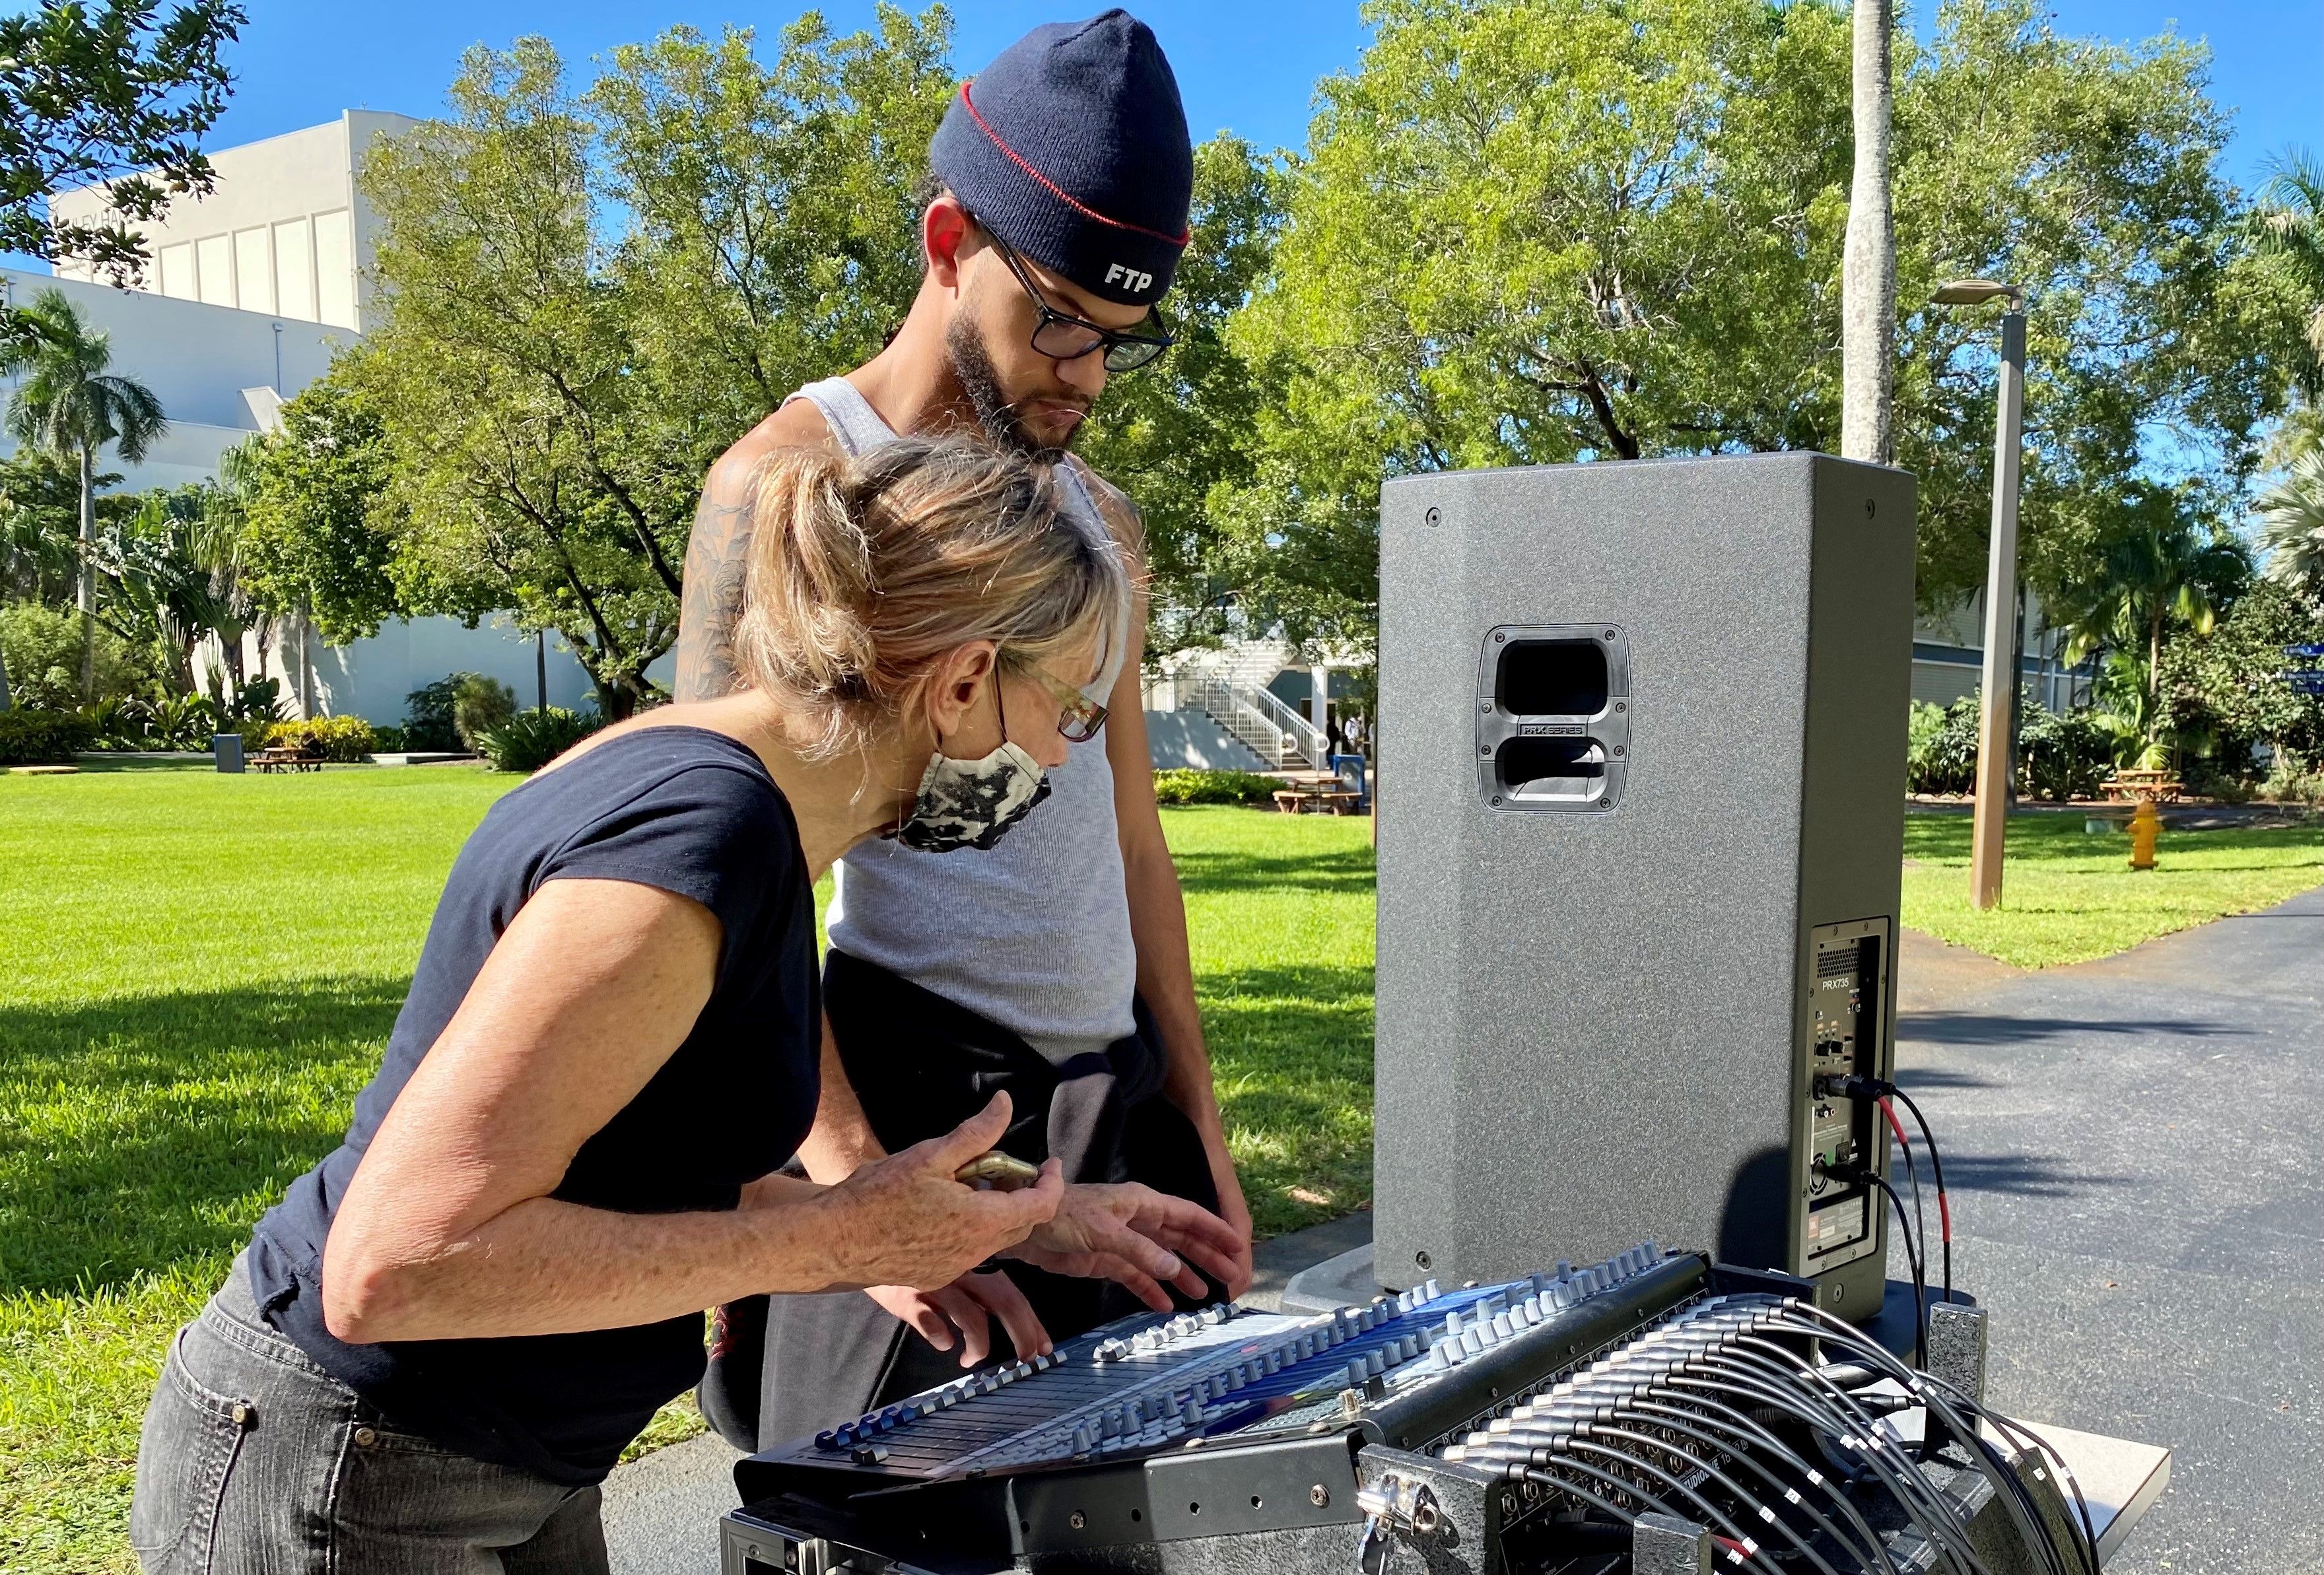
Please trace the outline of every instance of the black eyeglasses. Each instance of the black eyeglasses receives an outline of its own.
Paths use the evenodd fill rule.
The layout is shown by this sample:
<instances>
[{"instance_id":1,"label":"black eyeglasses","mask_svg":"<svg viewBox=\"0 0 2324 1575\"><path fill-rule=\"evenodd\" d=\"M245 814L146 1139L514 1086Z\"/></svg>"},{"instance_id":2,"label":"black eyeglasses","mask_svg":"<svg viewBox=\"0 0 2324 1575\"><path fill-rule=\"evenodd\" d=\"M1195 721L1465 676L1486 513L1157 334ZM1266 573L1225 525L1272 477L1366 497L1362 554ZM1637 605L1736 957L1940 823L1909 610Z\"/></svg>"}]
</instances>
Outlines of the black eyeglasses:
<instances>
[{"instance_id":1,"label":"black eyeglasses","mask_svg":"<svg viewBox=\"0 0 2324 1575\"><path fill-rule=\"evenodd\" d=\"M1158 307L1149 308L1149 321L1159 334L1143 335L1111 330L1051 307L1010 247L988 228L984 232L1040 315L1029 342L1035 352L1059 361L1075 360L1103 347L1103 364L1109 373L1127 372L1148 366L1174 343Z\"/></svg>"}]
</instances>

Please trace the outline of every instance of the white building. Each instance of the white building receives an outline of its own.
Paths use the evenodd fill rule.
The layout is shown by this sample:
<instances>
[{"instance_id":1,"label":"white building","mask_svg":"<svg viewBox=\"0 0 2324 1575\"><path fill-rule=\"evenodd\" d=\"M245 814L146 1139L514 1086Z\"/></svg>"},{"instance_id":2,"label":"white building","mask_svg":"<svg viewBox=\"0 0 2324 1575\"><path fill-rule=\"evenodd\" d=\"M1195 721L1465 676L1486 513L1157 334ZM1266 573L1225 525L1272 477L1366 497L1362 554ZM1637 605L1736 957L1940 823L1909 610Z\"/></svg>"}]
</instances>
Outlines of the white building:
<instances>
[{"instance_id":1,"label":"white building","mask_svg":"<svg viewBox=\"0 0 2324 1575\"><path fill-rule=\"evenodd\" d=\"M336 354L356 341L369 318L378 222L358 189L357 172L375 139L401 134L420 123L402 115L351 109L331 123L208 154L217 179L208 197L179 201L143 231L152 262L143 279L127 290L94 280L86 265L60 264L55 277L0 268L0 302L23 306L45 288L62 290L111 341L114 370L145 382L160 399L171 428L141 464L130 465L108 451L99 467L124 474L126 492L176 486L214 476L224 452L275 424L281 404L327 372ZM384 627L379 637L333 649L283 630L266 664L297 709L311 714L355 714L383 724L401 722L409 692L456 671L479 671L508 684L525 704L538 699L535 641L498 622L470 631L453 619L426 618ZM576 708L593 704L594 689L576 658L552 637L547 661L546 701ZM52 193L50 207L57 217L94 222L105 206L101 189ZM259 672L256 651L245 651L246 671ZM0 432L0 454L14 443Z\"/></svg>"}]
</instances>

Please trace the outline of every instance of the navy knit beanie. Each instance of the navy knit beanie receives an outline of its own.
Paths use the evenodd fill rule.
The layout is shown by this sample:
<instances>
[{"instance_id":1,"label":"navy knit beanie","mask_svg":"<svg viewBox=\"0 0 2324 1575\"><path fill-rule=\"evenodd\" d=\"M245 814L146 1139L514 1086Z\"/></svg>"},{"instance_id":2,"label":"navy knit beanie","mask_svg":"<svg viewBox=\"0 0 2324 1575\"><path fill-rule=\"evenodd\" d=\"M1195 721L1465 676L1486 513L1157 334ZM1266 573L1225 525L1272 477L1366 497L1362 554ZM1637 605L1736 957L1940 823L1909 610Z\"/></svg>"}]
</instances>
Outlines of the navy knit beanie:
<instances>
[{"instance_id":1,"label":"navy knit beanie","mask_svg":"<svg viewBox=\"0 0 2324 1575\"><path fill-rule=\"evenodd\" d=\"M1194 163L1187 126L1175 78L1150 29L1116 8L1083 23L1046 24L1032 30L960 88L929 146L932 170L977 219L1007 244L1098 297L1126 305L1151 304L1166 291L1187 238Z\"/></svg>"}]
</instances>

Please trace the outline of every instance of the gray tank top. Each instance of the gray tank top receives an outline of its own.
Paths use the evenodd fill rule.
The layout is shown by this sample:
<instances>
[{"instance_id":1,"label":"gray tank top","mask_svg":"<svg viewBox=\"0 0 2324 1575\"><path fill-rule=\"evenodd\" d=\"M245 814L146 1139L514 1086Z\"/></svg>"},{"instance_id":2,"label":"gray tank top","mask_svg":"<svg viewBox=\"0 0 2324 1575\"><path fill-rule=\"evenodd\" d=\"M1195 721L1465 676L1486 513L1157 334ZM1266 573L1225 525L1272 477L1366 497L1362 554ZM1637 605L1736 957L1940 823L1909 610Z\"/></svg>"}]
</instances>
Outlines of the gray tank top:
<instances>
[{"instance_id":1,"label":"gray tank top","mask_svg":"<svg viewBox=\"0 0 2324 1575\"><path fill-rule=\"evenodd\" d=\"M1113 776L1103 737L1070 746L1066 762L1048 773L1051 795L990 850L927 854L888 840L863 843L838 863L825 926L833 946L892 972L1018 1034L1053 1062L1095 1050L1132 1033L1136 967L1113 797ZM816 404L843 450L853 456L898 436L844 377L810 383L790 397ZM1075 516L1095 532L1109 530L1076 465L1060 465ZM1110 694L1125 659L1130 634L1126 621L1111 637L1099 687Z\"/></svg>"}]
</instances>

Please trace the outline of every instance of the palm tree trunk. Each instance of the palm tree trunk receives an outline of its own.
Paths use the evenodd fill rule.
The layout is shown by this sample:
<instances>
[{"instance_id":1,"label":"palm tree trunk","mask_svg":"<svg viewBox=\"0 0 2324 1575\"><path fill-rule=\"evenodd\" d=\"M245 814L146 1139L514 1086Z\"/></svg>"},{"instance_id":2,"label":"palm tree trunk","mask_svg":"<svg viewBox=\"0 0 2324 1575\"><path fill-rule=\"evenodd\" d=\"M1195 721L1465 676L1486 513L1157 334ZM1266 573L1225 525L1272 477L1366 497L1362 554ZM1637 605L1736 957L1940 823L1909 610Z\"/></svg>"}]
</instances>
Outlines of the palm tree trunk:
<instances>
[{"instance_id":1,"label":"palm tree trunk","mask_svg":"<svg viewBox=\"0 0 2324 1575\"><path fill-rule=\"evenodd\" d=\"M1853 0L1853 87L1854 168L1845 241L1843 283L1843 397L1841 453L1847 457L1887 465L1895 458L1893 425L1895 335L1895 264L1890 179L1893 0Z\"/></svg>"},{"instance_id":2,"label":"palm tree trunk","mask_svg":"<svg viewBox=\"0 0 2324 1575\"><path fill-rule=\"evenodd\" d=\"M80 686L84 704L94 701L95 573L93 553L94 549L93 449L88 443L79 445L78 527L79 557L77 602L81 619L83 645Z\"/></svg>"}]
</instances>

